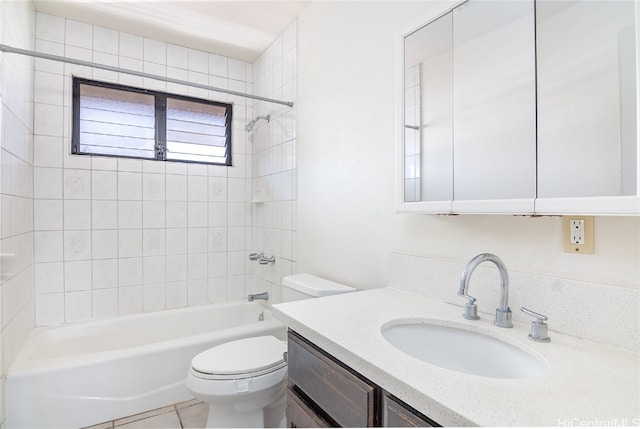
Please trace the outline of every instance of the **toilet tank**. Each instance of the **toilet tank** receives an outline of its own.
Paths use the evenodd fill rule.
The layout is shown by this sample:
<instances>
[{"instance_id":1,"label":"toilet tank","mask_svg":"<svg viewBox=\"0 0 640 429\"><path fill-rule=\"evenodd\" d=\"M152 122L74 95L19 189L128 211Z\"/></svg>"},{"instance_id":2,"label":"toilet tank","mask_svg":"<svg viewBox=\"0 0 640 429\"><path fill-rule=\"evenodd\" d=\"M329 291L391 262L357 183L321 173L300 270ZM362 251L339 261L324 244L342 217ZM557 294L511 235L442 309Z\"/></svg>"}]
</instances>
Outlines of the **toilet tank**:
<instances>
[{"instance_id":1,"label":"toilet tank","mask_svg":"<svg viewBox=\"0 0 640 429\"><path fill-rule=\"evenodd\" d=\"M351 292L357 289L306 273L301 273L284 277L282 281L283 287L283 302L287 302L305 299L334 295Z\"/></svg>"}]
</instances>

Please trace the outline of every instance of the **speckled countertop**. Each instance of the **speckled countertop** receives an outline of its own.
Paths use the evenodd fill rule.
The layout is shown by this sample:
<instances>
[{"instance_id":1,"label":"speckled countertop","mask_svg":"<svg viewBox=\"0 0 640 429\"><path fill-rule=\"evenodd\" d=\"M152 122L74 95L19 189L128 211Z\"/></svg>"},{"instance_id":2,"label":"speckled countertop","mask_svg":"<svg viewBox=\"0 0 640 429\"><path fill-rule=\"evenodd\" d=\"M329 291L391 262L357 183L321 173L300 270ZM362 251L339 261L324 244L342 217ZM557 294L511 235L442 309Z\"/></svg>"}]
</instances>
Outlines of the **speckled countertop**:
<instances>
[{"instance_id":1,"label":"speckled countertop","mask_svg":"<svg viewBox=\"0 0 640 429\"><path fill-rule=\"evenodd\" d=\"M492 315L481 314L481 321L467 321L461 317L461 307L391 288L382 288L322 298L273 305L274 315L285 324L381 387L444 426L614 426L640 426L640 355L594 342L553 332L550 320L550 343L539 343L527 340L530 324L514 323L514 329L495 328ZM544 375L526 379L505 379L482 377L453 371L423 362L400 351L388 343L381 334L382 326L392 320L413 318L437 320L444 325L467 326L473 330L481 330L544 359L549 369Z\"/></svg>"}]
</instances>

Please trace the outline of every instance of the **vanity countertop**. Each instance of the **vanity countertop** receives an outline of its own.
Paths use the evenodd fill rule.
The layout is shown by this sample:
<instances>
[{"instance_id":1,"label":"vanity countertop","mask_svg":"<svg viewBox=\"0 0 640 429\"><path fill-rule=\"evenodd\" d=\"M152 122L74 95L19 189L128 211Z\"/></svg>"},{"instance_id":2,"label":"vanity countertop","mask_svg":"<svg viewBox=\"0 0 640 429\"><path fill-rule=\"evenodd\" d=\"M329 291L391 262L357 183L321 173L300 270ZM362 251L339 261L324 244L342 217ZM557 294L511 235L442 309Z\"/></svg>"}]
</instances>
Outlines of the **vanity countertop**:
<instances>
[{"instance_id":1,"label":"vanity countertop","mask_svg":"<svg viewBox=\"0 0 640 429\"><path fill-rule=\"evenodd\" d=\"M540 343L528 340L531 324L514 322L513 329L495 328L492 315L482 314L479 321L468 321L461 317L462 307L392 288L382 288L322 298L273 305L275 316L288 326L395 396L444 426L587 426L640 425L640 354L553 332L553 320L549 320L551 343ZM464 325L489 330L503 340L542 356L550 366L544 375L526 379L507 379L483 377L453 371L423 362L396 349L382 337L381 327L394 319L437 319L441 324Z\"/></svg>"}]
</instances>

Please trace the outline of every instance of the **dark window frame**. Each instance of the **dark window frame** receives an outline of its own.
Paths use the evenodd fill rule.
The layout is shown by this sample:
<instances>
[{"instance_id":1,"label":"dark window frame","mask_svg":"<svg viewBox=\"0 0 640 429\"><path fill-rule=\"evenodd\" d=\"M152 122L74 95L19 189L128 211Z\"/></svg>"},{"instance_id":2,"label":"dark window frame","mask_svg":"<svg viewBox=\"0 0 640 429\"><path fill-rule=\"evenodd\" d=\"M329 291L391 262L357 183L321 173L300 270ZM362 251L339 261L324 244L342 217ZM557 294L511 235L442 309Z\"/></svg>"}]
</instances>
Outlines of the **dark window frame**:
<instances>
[{"instance_id":1,"label":"dark window frame","mask_svg":"<svg viewBox=\"0 0 640 429\"><path fill-rule=\"evenodd\" d=\"M71 150L72 154L118 158L122 158L163 161L168 162L180 162L224 166L232 166L232 138L233 128L232 124L233 110L232 104L152 90L77 77L73 77L72 86L72 129ZM154 127L155 131L154 158L137 156L118 155L82 152L80 148L80 85L86 85L150 95L154 97L155 103L155 120ZM226 133L225 154L225 162L210 162L195 160L173 159L166 159L166 138L167 130L166 125L167 99L173 99L214 106L224 107L227 111L225 122Z\"/></svg>"}]
</instances>

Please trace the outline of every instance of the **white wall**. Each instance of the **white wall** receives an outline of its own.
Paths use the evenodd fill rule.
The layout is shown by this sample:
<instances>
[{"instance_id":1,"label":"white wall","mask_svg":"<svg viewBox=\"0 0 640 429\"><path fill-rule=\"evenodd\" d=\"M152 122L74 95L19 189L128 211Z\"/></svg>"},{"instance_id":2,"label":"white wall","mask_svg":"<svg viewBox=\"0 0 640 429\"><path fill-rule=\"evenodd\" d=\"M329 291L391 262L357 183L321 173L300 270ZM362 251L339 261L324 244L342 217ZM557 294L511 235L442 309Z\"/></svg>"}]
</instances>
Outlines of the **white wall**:
<instances>
[{"instance_id":1,"label":"white wall","mask_svg":"<svg viewBox=\"0 0 640 429\"><path fill-rule=\"evenodd\" d=\"M464 216L401 215L394 213L395 65L394 37L447 7L445 2L388 2L315 2L300 15L298 28L299 62L298 110L298 216L297 249L298 271L314 273L361 288L385 287L388 281L388 259L391 251L465 263L478 253L488 251L501 256L509 269L554 277L597 282L625 288L640 289L640 218L599 217L595 219L595 255L563 254L560 217ZM451 284L451 295L455 295L456 285Z\"/></svg>"},{"instance_id":2,"label":"white wall","mask_svg":"<svg viewBox=\"0 0 640 429\"><path fill-rule=\"evenodd\" d=\"M32 58L4 53L0 55L0 149L0 296L1 300L0 351L0 427L4 427L5 418L4 395L4 383L7 369L12 362L20 346L34 326L33 207L33 74L34 62ZM35 14L30 2L1 1L0 6L0 43L24 49L33 49L35 26Z\"/></svg>"}]
</instances>

